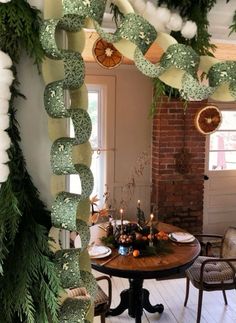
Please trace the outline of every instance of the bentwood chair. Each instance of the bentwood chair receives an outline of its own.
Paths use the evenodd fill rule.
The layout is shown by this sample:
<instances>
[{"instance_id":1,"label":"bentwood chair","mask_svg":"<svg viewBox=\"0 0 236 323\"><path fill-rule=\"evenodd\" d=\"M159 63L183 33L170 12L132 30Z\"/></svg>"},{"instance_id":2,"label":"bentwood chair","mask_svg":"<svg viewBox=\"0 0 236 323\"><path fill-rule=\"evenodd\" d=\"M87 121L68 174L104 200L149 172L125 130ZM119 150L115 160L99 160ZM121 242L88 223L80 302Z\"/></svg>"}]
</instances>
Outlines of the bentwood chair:
<instances>
[{"instance_id":1,"label":"bentwood chair","mask_svg":"<svg viewBox=\"0 0 236 323\"><path fill-rule=\"evenodd\" d=\"M186 306L188 301L190 281L199 291L198 302L197 321L195 322L199 323L201 318L201 311L202 305L203 291L212 291L221 290L223 294L225 305L227 305L226 290L235 289L236 287L236 227L229 227L222 238L221 249L219 258L211 257L199 256L195 261L191 267L186 270L186 295L184 303L184 306ZM200 235L205 237L209 236L207 235ZM213 235L209 235L211 237Z\"/></svg>"},{"instance_id":2,"label":"bentwood chair","mask_svg":"<svg viewBox=\"0 0 236 323\"><path fill-rule=\"evenodd\" d=\"M112 286L111 279L107 276L103 275L103 276L96 277L96 279L97 281L106 280L107 284L107 294L104 292L102 288L98 285L98 290L97 294L95 298L94 305L94 316L100 316L101 318L101 323L105 323L105 320L106 314L110 308L112 297Z\"/></svg>"}]
</instances>

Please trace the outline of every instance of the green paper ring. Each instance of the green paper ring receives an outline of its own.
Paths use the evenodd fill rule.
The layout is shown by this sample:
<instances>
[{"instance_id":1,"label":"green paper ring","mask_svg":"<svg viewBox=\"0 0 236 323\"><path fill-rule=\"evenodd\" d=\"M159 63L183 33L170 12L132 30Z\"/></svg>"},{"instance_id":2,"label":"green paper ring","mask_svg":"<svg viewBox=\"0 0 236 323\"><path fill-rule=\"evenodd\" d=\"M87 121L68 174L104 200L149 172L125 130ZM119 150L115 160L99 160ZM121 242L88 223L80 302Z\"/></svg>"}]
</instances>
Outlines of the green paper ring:
<instances>
[{"instance_id":1,"label":"green paper ring","mask_svg":"<svg viewBox=\"0 0 236 323\"><path fill-rule=\"evenodd\" d=\"M76 223L76 231L79 235L81 240L81 250L84 250L88 246L90 239L90 230L86 222L81 220L77 220Z\"/></svg>"},{"instance_id":2,"label":"green paper ring","mask_svg":"<svg viewBox=\"0 0 236 323\"><path fill-rule=\"evenodd\" d=\"M55 253L54 256L55 267L61 282L62 287L65 288L72 288L79 287L81 283L81 278L79 266L79 259L80 251L77 249L63 249L65 250L60 250Z\"/></svg>"},{"instance_id":3,"label":"green paper ring","mask_svg":"<svg viewBox=\"0 0 236 323\"><path fill-rule=\"evenodd\" d=\"M149 48L153 43L157 37L157 33L154 27L146 20L141 16L135 13L129 13L124 16L124 18L120 26L120 27L117 32L121 37L122 38L128 40L136 45L140 49L143 54L145 54Z\"/></svg>"},{"instance_id":4,"label":"green paper ring","mask_svg":"<svg viewBox=\"0 0 236 323\"><path fill-rule=\"evenodd\" d=\"M53 202L51 215L52 219L52 222L55 227L65 229L71 231L77 231L77 224L76 220L78 205L80 203L81 199L81 195L69 193L70 192L60 192L57 196L54 202Z\"/></svg>"},{"instance_id":5,"label":"green paper ring","mask_svg":"<svg viewBox=\"0 0 236 323\"><path fill-rule=\"evenodd\" d=\"M106 4L106 0L83 0L85 1L77 0L63 0L63 15L71 14L76 15L83 19L86 17L90 17L92 19L96 21L100 24L102 23L103 16L105 9Z\"/></svg>"},{"instance_id":6,"label":"green paper ring","mask_svg":"<svg viewBox=\"0 0 236 323\"><path fill-rule=\"evenodd\" d=\"M72 120L74 128L76 140L77 140L77 144L82 144L88 141L90 137L92 130L92 124L91 119L87 111L86 111L82 109L71 109L70 112L72 113L70 113Z\"/></svg>"},{"instance_id":7,"label":"green paper ring","mask_svg":"<svg viewBox=\"0 0 236 323\"><path fill-rule=\"evenodd\" d=\"M56 19L49 19L44 21L41 27L40 32L40 41L46 56L52 59L56 59L58 60L63 58L63 55L61 51L58 47L55 38L56 29L58 28L58 23L59 25L60 20Z\"/></svg>"},{"instance_id":8,"label":"green paper ring","mask_svg":"<svg viewBox=\"0 0 236 323\"><path fill-rule=\"evenodd\" d=\"M195 77L196 77L200 59L196 52L190 47L182 44L173 44L169 46L167 50L162 56L160 60L160 66L163 70L163 72L168 69L172 67L186 71L186 72Z\"/></svg>"},{"instance_id":9,"label":"green paper ring","mask_svg":"<svg viewBox=\"0 0 236 323\"><path fill-rule=\"evenodd\" d=\"M75 89L79 88L83 85L85 76L85 67L83 59L80 53L76 52L68 51L63 51L63 59L65 66L65 78L63 83L64 87L64 88L71 89Z\"/></svg>"},{"instance_id":10,"label":"green paper ring","mask_svg":"<svg viewBox=\"0 0 236 323\"><path fill-rule=\"evenodd\" d=\"M75 138L71 138L63 137L65 138L60 138L56 140L53 144L51 148L51 164L52 170L55 175L76 174L77 172L74 166L73 160L72 157L72 150L74 145L76 145L76 140Z\"/></svg>"},{"instance_id":11,"label":"green paper ring","mask_svg":"<svg viewBox=\"0 0 236 323\"><path fill-rule=\"evenodd\" d=\"M67 298L63 303L61 306L59 314L59 322L62 323L83 323L88 322L84 319L86 319L87 313L92 303L91 299L87 298L82 298L78 299L74 298Z\"/></svg>"},{"instance_id":12,"label":"green paper ring","mask_svg":"<svg viewBox=\"0 0 236 323\"><path fill-rule=\"evenodd\" d=\"M64 81L57 81L55 82L50 83L45 87L44 96L44 105L47 112L50 117L55 118L67 118L71 115L69 111L66 107L64 98L65 96L63 87Z\"/></svg>"},{"instance_id":13,"label":"green paper ring","mask_svg":"<svg viewBox=\"0 0 236 323\"><path fill-rule=\"evenodd\" d=\"M236 62L234 61L224 61L226 62L222 62L214 64L209 70L208 74L209 82L210 86L215 87L213 86L218 86L224 83L232 83L236 82Z\"/></svg>"}]
</instances>

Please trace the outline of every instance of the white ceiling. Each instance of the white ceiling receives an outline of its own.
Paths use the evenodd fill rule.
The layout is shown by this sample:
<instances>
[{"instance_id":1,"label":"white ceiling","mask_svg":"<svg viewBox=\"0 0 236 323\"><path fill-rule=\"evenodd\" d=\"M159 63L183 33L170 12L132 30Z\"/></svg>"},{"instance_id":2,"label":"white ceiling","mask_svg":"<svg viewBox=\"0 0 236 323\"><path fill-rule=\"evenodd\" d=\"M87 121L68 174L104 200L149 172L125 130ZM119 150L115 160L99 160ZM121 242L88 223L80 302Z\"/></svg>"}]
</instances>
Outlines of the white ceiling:
<instances>
[{"instance_id":1,"label":"white ceiling","mask_svg":"<svg viewBox=\"0 0 236 323\"><path fill-rule=\"evenodd\" d=\"M232 0L228 3L226 3L226 0L218 0L216 4L209 14L209 32L212 36L212 40L219 42L236 43L236 33L234 33L229 36L229 27L232 23L233 16L236 9L236 0ZM108 2L107 9L104 18L103 27L110 29L115 29L114 21L113 23L112 19L112 15L108 13L110 12L109 5L109 0ZM154 3L158 2L155 0L148 0Z\"/></svg>"},{"instance_id":2,"label":"white ceiling","mask_svg":"<svg viewBox=\"0 0 236 323\"><path fill-rule=\"evenodd\" d=\"M236 2L235 0L231 0L230 2L226 4L226 0L218 0L216 5L214 7L209 14L209 23L210 21L209 31L212 35L212 39L222 41L228 42L232 42L236 43L236 33L234 33L229 36L229 27L232 23L233 16L236 9Z\"/></svg>"}]
</instances>

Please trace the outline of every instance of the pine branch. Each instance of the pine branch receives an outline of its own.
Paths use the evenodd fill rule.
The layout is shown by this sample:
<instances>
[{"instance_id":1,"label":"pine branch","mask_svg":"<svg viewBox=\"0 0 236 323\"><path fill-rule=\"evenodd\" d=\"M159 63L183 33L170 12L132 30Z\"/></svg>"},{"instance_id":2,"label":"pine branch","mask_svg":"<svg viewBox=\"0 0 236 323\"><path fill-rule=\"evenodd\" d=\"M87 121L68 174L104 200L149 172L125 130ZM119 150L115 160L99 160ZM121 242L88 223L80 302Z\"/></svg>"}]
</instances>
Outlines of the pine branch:
<instances>
[{"instance_id":1,"label":"pine branch","mask_svg":"<svg viewBox=\"0 0 236 323\"><path fill-rule=\"evenodd\" d=\"M28 55L34 59L34 63L38 65L42 62L43 56L43 50L39 38L39 30L41 22L40 12L37 8L32 7L24 0L11 0L9 3L0 4L0 48L11 56L13 62L18 63L21 56L23 50L25 50Z\"/></svg>"},{"instance_id":2,"label":"pine branch","mask_svg":"<svg viewBox=\"0 0 236 323\"><path fill-rule=\"evenodd\" d=\"M110 6L110 11L113 15L113 18L112 18L114 21L116 25L116 27L118 27L120 22L123 20L124 16L124 14L120 11L118 6L117 6L113 3L111 3Z\"/></svg>"},{"instance_id":3,"label":"pine branch","mask_svg":"<svg viewBox=\"0 0 236 323\"><path fill-rule=\"evenodd\" d=\"M8 151L10 172L7 182L3 183L0 192L0 272L3 276L0 276L0 323L57 323L58 301L60 285L52 259L52 255L49 250L48 237L48 231L51 226L50 213L40 199L38 191L34 185L28 172L20 145L21 138L16 117L16 108L14 104L16 98L25 97L19 91L19 82L17 76L16 65L19 61L23 50L38 64L42 61L43 53L39 39L39 27L41 20L39 10L33 8L24 0L13 0L8 3L0 4L0 48L10 56L13 62L12 68L15 78L14 82L11 88L12 95L9 106L10 125L7 131L11 140L11 146Z\"/></svg>"}]
</instances>

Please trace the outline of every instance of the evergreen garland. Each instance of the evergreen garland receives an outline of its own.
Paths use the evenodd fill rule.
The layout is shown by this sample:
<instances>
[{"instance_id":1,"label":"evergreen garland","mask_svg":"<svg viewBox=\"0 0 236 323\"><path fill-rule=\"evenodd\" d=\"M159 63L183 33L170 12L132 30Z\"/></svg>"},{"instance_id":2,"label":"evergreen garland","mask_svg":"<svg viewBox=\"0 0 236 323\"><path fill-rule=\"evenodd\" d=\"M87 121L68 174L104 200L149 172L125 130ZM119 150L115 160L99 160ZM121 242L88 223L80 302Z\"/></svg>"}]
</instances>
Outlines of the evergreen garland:
<instances>
[{"instance_id":1,"label":"evergreen garland","mask_svg":"<svg viewBox=\"0 0 236 323\"><path fill-rule=\"evenodd\" d=\"M197 34L194 38L190 39L186 39L182 36L180 32L176 32L172 31L171 35L180 43L191 46L199 55L203 55L214 56L213 53L216 48L216 46L210 42L211 38L211 34L209 34L208 29L209 25L208 16L209 11L213 8L217 1L218 0L198 0L194 1L190 0L157 0L157 6L166 5L170 9L175 9L179 11L181 17L186 18L193 21L197 24ZM181 101L181 98L178 90L172 88L159 81L154 80L154 93L163 92L161 93L171 98L177 98ZM154 114L156 110L157 101L161 97L157 95L153 100L150 114ZM186 102L184 102L184 107L186 110Z\"/></svg>"},{"instance_id":2,"label":"evergreen garland","mask_svg":"<svg viewBox=\"0 0 236 323\"><path fill-rule=\"evenodd\" d=\"M200 55L204 55L213 56L212 51L214 51L216 47L215 45L210 43L211 36L208 31L209 23L208 19L208 15L209 11L213 8L217 1L218 0L194 0L196 1L188 0L158 0L157 3L158 6L166 4L169 9L177 9L182 17L185 17L193 21L197 24L197 35L193 38L188 40L181 36L180 32L171 32L171 35L179 42L190 46Z\"/></svg>"},{"instance_id":3,"label":"evergreen garland","mask_svg":"<svg viewBox=\"0 0 236 323\"><path fill-rule=\"evenodd\" d=\"M118 27L120 22L123 20L124 16L124 14L120 11L118 6L113 3L111 3L110 6L110 12L112 13L114 22L115 22L116 26L117 27Z\"/></svg>"},{"instance_id":4,"label":"evergreen garland","mask_svg":"<svg viewBox=\"0 0 236 323\"><path fill-rule=\"evenodd\" d=\"M19 85L16 68L23 50L38 64L43 60L43 51L39 41L40 11L32 7L24 0L14 0L5 4L0 4L0 49L8 54L13 62L13 71L15 79L11 88L12 95L9 106L10 124L8 131L12 143L8 152L10 160L9 164L10 172L8 179L2 186L0 190L0 315L0 323L16 323L20 322L29 323L51 323L57 322L59 283L59 278L57 277L48 243L48 232L51 226L50 213L39 197L39 193L33 184L27 171L25 162L20 145L21 140L16 117L15 99L19 97L25 97L18 91Z\"/></svg>"}]
</instances>

